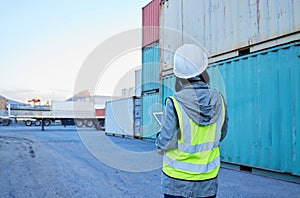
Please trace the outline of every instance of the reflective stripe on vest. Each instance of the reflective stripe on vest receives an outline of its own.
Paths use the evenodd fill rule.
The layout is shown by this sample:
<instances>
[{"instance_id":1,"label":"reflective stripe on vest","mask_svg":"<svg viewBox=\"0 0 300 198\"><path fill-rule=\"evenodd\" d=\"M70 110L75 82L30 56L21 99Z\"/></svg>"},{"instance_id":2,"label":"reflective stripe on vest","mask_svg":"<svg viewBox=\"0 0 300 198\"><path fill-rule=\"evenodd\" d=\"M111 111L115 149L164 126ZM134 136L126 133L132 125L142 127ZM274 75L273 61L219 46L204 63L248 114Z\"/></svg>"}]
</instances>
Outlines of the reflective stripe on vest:
<instances>
[{"instance_id":1,"label":"reflective stripe on vest","mask_svg":"<svg viewBox=\"0 0 300 198\"><path fill-rule=\"evenodd\" d=\"M220 166L220 155L218 146L221 134L221 129L224 122L225 116L225 106L222 98L222 112L215 123L207 126L201 126L196 123L191 119L187 115L180 104L176 100L174 97L169 97L173 102L178 117L180 133L180 139L178 139L178 148L167 151L164 156L163 171L168 176L175 178L187 180L204 180L213 178L217 176Z\"/></svg>"}]
</instances>

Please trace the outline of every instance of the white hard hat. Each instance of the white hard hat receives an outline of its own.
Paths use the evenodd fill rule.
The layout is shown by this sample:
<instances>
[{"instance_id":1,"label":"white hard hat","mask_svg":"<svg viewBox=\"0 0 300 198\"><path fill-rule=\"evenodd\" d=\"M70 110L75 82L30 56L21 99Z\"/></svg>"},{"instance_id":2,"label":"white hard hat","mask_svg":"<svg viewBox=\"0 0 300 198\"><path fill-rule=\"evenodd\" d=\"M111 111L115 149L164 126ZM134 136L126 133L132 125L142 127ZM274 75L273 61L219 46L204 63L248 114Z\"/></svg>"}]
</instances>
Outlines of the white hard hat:
<instances>
[{"instance_id":1,"label":"white hard hat","mask_svg":"<svg viewBox=\"0 0 300 198\"><path fill-rule=\"evenodd\" d=\"M184 44L175 51L174 60L174 66L173 70L175 75L179 78L187 79L199 75L207 68L208 64L208 59L207 55L203 49L196 45L192 44Z\"/></svg>"}]
</instances>

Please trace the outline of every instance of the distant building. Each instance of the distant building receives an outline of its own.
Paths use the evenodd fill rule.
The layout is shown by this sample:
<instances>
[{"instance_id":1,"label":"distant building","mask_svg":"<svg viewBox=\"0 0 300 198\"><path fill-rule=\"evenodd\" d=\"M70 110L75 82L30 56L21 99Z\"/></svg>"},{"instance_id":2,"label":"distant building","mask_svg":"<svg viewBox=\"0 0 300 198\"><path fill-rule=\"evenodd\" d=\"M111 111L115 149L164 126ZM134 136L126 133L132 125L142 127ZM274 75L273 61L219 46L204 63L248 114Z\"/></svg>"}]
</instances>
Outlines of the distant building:
<instances>
[{"instance_id":1,"label":"distant building","mask_svg":"<svg viewBox=\"0 0 300 198\"><path fill-rule=\"evenodd\" d=\"M124 88L121 90L122 94L122 97L125 98L135 96L135 88L133 87L129 87L131 88Z\"/></svg>"},{"instance_id":2,"label":"distant building","mask_svg":"<svg viewBox=\"0 0 300 198\"><path fill-rule=\"evenodd\" d=\"M7 99L3 97L0 97L0 110L5 110L6 109L6 105Z\"/></svg>"}]
</instances>

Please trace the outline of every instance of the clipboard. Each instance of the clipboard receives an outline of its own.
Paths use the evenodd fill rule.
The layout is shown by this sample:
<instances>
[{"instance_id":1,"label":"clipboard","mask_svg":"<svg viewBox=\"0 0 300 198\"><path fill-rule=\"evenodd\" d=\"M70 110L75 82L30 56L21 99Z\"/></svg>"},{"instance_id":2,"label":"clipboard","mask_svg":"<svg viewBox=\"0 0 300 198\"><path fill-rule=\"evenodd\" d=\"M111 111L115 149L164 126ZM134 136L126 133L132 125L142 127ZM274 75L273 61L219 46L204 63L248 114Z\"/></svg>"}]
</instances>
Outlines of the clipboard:
<instances>
[{"instance_id":1,"label":"clipboard","mask_svg":"<svg viewBox=\"0 0 300 198\"><path fill-rule=\"evenodd\" d=\"M154 112L153 115L156 120L161 127L162 115L163 117L163 112Z\"/></svg>"}]
</instances>

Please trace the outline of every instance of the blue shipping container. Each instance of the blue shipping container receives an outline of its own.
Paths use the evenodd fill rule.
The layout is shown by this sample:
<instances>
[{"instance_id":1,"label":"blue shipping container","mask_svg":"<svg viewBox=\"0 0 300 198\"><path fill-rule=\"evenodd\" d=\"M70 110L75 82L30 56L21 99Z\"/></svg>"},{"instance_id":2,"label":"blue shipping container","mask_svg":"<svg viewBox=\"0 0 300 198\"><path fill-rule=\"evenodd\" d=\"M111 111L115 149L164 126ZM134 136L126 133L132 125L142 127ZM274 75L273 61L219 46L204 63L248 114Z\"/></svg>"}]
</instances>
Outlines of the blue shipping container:
<instances>
[{"instance_id":1,"label":"blue shipping container","mask_svg":"<svg viewBox=\"0 0 300 198\"><path fill-rule=\"evenodd\" d=\"M143 49L142 54L142 92L158 89L159 89L160 85L159 72L160 74L160 50L159 45L158 43L154 45Z\"/></svg>"},{"instance_id":2,"label":"blue shipping container","mask_svg":"<svg viewBox=\"0 0 300 198\"><path fill-rule=\"evenodd\" d=\"M228 135L221 145L221 155L222 161L247 166L300 176L300 42L296 42L258 52L227 60L211 65L208 70L212 81L216 70L219 70L223 78L226 91L228 109L229 121Z\"/></svg>"},{"instance_id":3,"label":"blue shipping container","mask_svg":"<svg viewBox=\"0 0 300 198\"><path fill-rule=\"evenodd\" d=\"M175 85L176 77L172 74L173 75L164 76L162 79L162 84L161 89L162 95L162 99L161 103L163 107L165 104L165 99L170 96L172 96L175 91Z\"/></svg>"},{"instance_id":4,"label":"blue shipping container","mask_svg":"<svg viewBox=\"0 0 300 198\"><path fill-rule=\"evenodd\" d=\"M153 114L153 113L157 112L161 112L162 110L159 92L154 94L144 95L142 98L142 137L144 138L155 139L156 137L156 135L160 127L159 123L156 120Z\"/></svg>"}]
</instances>

